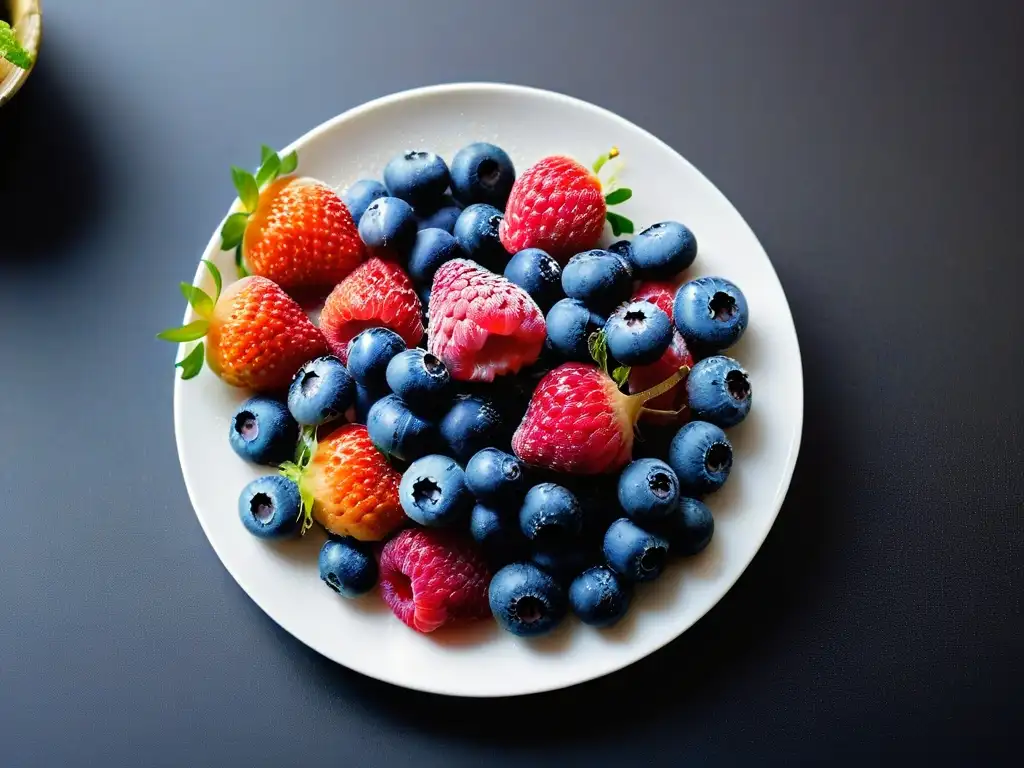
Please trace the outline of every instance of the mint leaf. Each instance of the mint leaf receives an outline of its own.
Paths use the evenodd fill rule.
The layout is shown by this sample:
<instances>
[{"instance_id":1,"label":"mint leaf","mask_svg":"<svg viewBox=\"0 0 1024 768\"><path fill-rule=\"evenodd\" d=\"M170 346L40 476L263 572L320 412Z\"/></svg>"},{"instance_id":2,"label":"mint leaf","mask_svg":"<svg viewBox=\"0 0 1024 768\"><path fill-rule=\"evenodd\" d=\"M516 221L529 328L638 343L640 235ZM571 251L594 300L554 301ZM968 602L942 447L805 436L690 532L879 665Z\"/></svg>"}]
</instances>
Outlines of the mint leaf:
<instances>
[{"instance_id":1,"label":"mint leaf","mask_svg":"<svg viewBox=\"0 0 1024 768\"><path fill-rule=\"evenodd\" d=\"M245 211L252 213L256 208L258 203L259 193L259 187L253 174L243 169L233 166L231 170L234 185L239 194L239 198Z\"/></svg>"},{"instance_id":2,"label":"mint leaf","mask_svg":"<svg viewBox=\"0 0 1024 768\"><path fill-rule=\"evenodd\" d=\"M591 334L588 338L588 348L591 356L603 372L607 373L607 343L605 331L603 329L599 331Z\"/></svg>"},{"instance_id":3,"label":"mint leaf","mask_svg":"<svg viewBox=\"0 0 1024 768\"><path fill-rule=\"evenodd\" d=\"M221 274L218 268L210 261L205 259L201 261L213 279L215 286L215 294L213 298L215 303L219 299L222 289L223 282Z\"/></svg>"},{"instance_id":4,"label":"mint leaf","mask_svg":"<svg viewBox=\"0 0 1024 768\"><path fill-rule=\"evenodd\" d=\"M16 67L26 70L33 66L33 58L17 39L12 28L7 22L0 20L0 58L5 59Z\"/></svg>"},{"instance_id":5,"label":"mint leaf","mask_svg":"<svg viewBox=\"0 0 1024 768\"><path fill-rule=\"evenodd\" d=\"M180 285L181 292L192 308L203 318L208 319L212 313L214 305L213 299L207 294L199 288L183 281Z\"/></svg>"},{"instance_id":6,"label":"mint leaf","mask_svg":"<svg viewBox=\"0 0 1024 768\"><path fill-rule=\"evenodd\" d=\"M256 175L256 184L260 187L276 178L279 174L281 161L277 154L272 154L264 160Z\"/></svg>"},{"instance_id":7,"label":"mint leaf","mask_svg":"<svg viewBox=\"0 0 1024 768\"><path fill-rule=\"evenodd\" d=\"M614 381L620 388L628 381L631 369L629 366L619 366L611 374Z\"/></svg>"},{"instance_id":8,"label":"mint leaf","mask_svg":"<svg viewBox=\"0 0 1024 768\"><path fill-rule=\"evenodd\" d=\"M221 239L222 237L221 249L226 251L234 249L241 244L247 224L249 214L244 212L232 213L226 220L221 230Z\"/></svg>"},{"instance_id":9,"label":"mint leaf","mask_svg":"<svg viewBox=\"0 0 1024 768\"><path fill-rule=\"evenodd\" d=\"M191 352L174 366L182 369L182 380L188 380L195 377L201 371L204 360L205 351L203 342L200 342Z\"/></svg>"},{"instance_id":10,"label":"mint leaf","mask_svg":"<svg viewBox=\"0 0 1024 768\"><path fill-rule=\"evenodd\" d=\"M286 175L295 171L297 167L298 161L297 152L294 151L283 158L282 157L279 171L279 175Z\"/></svg>"},{"instance_id":11,"label":"mint leaf","mask_svg":"<svg viewBox=\"0 0 1024 768\"><path fill-rule=\"evenodd\" d=\"M620 204L630 199L633 194L631 189L627 188L621 188L611 192L605 196L605 203L610 206Z\"/></svg>"},{"instance_id":12,"label":"mint leaf","mask_svg":"<svg viewBox=\"0 0 1024 768\"><path fill-rule=\"evenodd\" d=\"M198 320L184 326L168 329L158 334L157 338L167 341L179 343L183 343L196 340L202 338L206 334L209 327L209 322L205 320Z\"/></svg>"},{"instance_id":13,"label":"mint leaf","mask_svg":"<svg viewBox=\"0 0 1024 768\"><path fill-rule=\"evenodd\" d=\"M610 225L614 236L618 236L624 233L632 233L635 231L633 222L627 218L610 211L606 213L606 219Z\"/></svg>"}]
</instances>

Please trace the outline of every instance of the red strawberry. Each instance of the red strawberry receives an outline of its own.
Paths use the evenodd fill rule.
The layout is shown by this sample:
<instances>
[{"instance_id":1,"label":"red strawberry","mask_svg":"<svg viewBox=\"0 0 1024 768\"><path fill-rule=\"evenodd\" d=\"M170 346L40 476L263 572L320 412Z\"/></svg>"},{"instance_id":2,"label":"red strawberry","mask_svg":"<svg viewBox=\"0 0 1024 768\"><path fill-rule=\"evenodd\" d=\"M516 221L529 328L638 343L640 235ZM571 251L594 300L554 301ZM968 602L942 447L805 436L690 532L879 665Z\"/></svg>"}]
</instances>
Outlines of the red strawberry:
<instances>
[{"instance_id":1,"label":"red strawberry","mask_svg":"<svg viewBox=\"0 0 1024 768\"><path fill-rule=\"evenodd\" d=\"M211 370L228 384L258 391L271 392L286 389L295 373L305 362L328 352L321 332L309 319L301 307L276 284L267 278L251 276L235 282L220 295L221 275L213 264L204 261L217 286L217 296L211 297L200 289L183 283L182 290L200 318L186 326L165 331L158 337L175 342L187 342L205 338L205 358ZM201 369L204 358L204 343L200 343L175 366L183 369L183 379L193 378Z\"/></svg>"},{"instance_id":2,"label":"red strawberry","mask_svg":"<svg viewBox=\"0 0 1024 768\"><path fill-rule=\"evenodd\" d=\"M629 393L637 393L655 386L683 367L692 368L694 360L682 336L677 330L673 329L673 340L660 359L648 365L631 367L629 378ZM641 421L659 424L681 424L688 420L686 390L684 386L679 386L670 391L650 400L641 415Z\"/></svg>"},{"instance_id":3,"label":"red strawberry","mask_svg":"<svg viewBox=\"0 0 1024 768\"><path fill-rule=\"evenodd\" d=\"M430 352L443 361L455 380L492 382L496 376L517 372L524 366L535 362L540 355L546 335L544 316L535 302L522 288L468 260L458 259L444 263L435 274L429 305L428 345Z\"/></svg>"},{"instance_id":4,"label":"red strawberry","mask_svg":"<svg viewBox=\"0 0 1024 768\"><path fill-rule=\"evenodd\" d=\"M668 281L647 281L639 284L634 291L632 301L646 300L654 304L668 315L671 321L674 316L674 299L679 285Z\"/></svg>"},{"instance_id":5,"label":"red strawberry","mask_svg":"<svg viewBox=\"0 0 1024 768\"><path fill-rule=\"evenodd\" d=\"M686 375L685 369L675 372L667 379L651 389L634 395L622 394L613 380L601 369L591 364L566 363L547 374L536 387L524 418L513 437L512 446L517 457L529 464L555 471L581 475L592 475L617 471L631 461L635 424L647 402L675 387Z\"/></svg>"},{"instance_id":6,"label":"red strawberry","mask_svg":"<svg viewBox=\"0 0 1024 768\"><path fill-rule=\"evenodd\" d=\"M424 633L431 632L448 623L489 617L488 588L491 575L484 559L471 542L451 532L432 529L408 529L400 532L383 546L380 556L380 584L383 597L398 618L411 628Z\"/></svg>"},{"instance_id":7,"label":"red strawberry","mask_svg":"<svg viewBox=\"0 0 1024 768\"><path fill-rule=\"evenodd\" d=\"M240 269L244 261L252 273L272 279L291 293L299 289L328 289L338 283L362 261L366 252L351 214L336 192L319 181L289 175L297 162L294 153L283 159L265 147L263 164L255 176L241 169L232 169L243 210L228 217L222 230L222 249L235 250Z\"/></svg>"},{"instance_id":8,"label":"red strawberry","mask_svg":"<svg viewBox=\"0 0 1024 768\"><path fill-rule=\"evenodd\" d=\"M499 232L500 241L509 253L516 253L526 248L535 247L546 251L564 265L574 254L596 247L601 236L606 218L612 223L615 234L634 231L630 221L607 211L607 205L622 202L632 196L629 190L618 190L605 197L597 174L604 162L619 153L614 149L596 163L592 171L573 159L565 156L553 156L542 159L522 173L513 185Z\"/></svg>"},{"instance_id":9,"label":"red strawberry","mask_svg":"<svg viewBox=\"0 0 1024 768\"><path fill-rule=\"evenodd\" d=\"M410 348L420 343L424 331L421 312L421 304L410 279L401 267L394 262L372 257L358 267L329 294L320 316L320 326L333 353L347 364L348 342L362 331L370 327L385 326L399 334Z\"/></svg>"}]
</instances>

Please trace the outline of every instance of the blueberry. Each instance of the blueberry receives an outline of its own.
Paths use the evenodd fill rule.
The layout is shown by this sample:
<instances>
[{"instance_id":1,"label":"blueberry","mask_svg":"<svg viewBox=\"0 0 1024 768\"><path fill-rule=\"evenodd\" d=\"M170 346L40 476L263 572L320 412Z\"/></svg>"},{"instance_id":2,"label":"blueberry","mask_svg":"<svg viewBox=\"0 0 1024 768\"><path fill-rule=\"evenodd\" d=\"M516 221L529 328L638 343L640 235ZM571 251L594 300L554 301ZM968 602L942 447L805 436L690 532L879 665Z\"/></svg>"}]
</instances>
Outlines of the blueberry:
<instances>
[{"instance_id":1,"label":"blueberry","mask_svg":"<svg viewBox=\"0 0 1024 768\"><path fill-rule=\"evenodd\" d=\"M524 289L534 300L543 312L547 312L556 302L564 297L561 284L561 268L557 261L543 250L536 248L528 248L517 253L509 261L504 270L504 276L513 283Z\"/></svg>"},{"instance_id":2,"label":"blueberry","mask_svg":"<svg viewBox=\"0 0 1024 768\"><path fill-rule=\"evenodd\" d=\"M617 255L605 250L595 249L578 254L570 259L562 271L562 286L566 296L581 300L589 309L604 315L629 298L632 287L632 277L624 260Z\"/></svg>"},{"instance_id":3,"label":"blueberry","mask_svg":"<svg viewBox=\"0 0 1024 768\"><path fill-rule=\"evenodd\" d=\"M435 273L440 266L446 262L458 258L465 258L466 254L452 235L441 229L432 228L419 230L408 260L408 273L417 286L430 288Z\"/></svg>"},{"instance_id":4,"label":"blueberry","mask_svg":"<svg viewBox=\"0 0 1024 768\"><path fill-rule=\"evenodd\" d=\"M404 257L414 243L418 227L412 207L405 201L395 197L384 197L371 202L359 222L358 228L361 239L370 248L384 250Z\"/></svg>"},{"instance_id":5,"label":"blueberry","mask_svg":"<svg viewBox=\"0 0 1024 768\"><path fill-rule=\"evenodd\" d=\"M717 491L727 481L733 462L733 452L731 444L722 429L705 421L692 421L682 427L673 439L669 448L668 463L676 473L682 494L699 496Z\"/></svg>"},{"instance_id":6,"label":"blueberry","mask_svg":"<svg viewBox=\"0 0 1024 768\"><path fill-rule=\"evenodd\" d=\"M672 323L667 314L650 301L635 301L621 306L611 316L605 326L609 354L624 365L645 365L656 362L665 352L672 340Z\"/></svg>"},{"instance_id":7,"label":"blueberry","mask_svg":"<svg viewBox=\"0 0 1024 768\"><path fill-rule=\"evenodd\" d=\"M444 363L432 354L420 348L415 348L401 352L391 359L386 370L386 381L391 390L403 399L411 411L424 415L431 415L445 408L452 399L452 383L450 375Z\"/></svg>"},{"instance_id":8,"label":"blueberry","mask_svg":"<svg viewBox=\"0 0 1024 768\"><path fill-rule=\"evenodd\" d=\"M608 246L608 250L621 258L628 266L632 272L633 269L632 251L630 241L626 240L620 240Z\"/></svg>"},{"instance_id":9,"label":"blueberry","mask_svg":"<svg viewBox=\"0 0 1024 768\"><path fill-rule=\"evenodd\" d=\"M725 429L741 422L749 413L752 403L752 393L748 374L735 359L724 356L711 356L695 364L687 379L686 385L689 405L693 418L709 422Z\"/></svg>"},{"instance_id":10,"label":"blueberry","mask_svg":"<svg viewBox=\"0 0 1024 768\"><path fill-rule=\"evenodd\" d=\"M229 440L232 449L242 458L258 464L276 465L293 459L299 430L295 420L284 403L267 397L258 396L248 399L235 413L230 423Z\"/></svg>"},{"instance_id":11,"label":"blueberry","mask_svg":"<svg viewBox=\"0 0 1024 768\"><path fill-rule=\"evenodd\" d=\"M581 533L583 522L583 514L577 498L565 487L551 483L541 483L528 490L519 513L520 530L537 548L550 550L566 548Z\"/></svg>"},{"instance_id":12,"label":"blueberry","mask_svg":"<svg viewBox=\"0 0 1024 768\"><path fill-rule=\"evenodd\" d=\"M500 147L484 142L477 142L462 148L456 154L451 165L451 184L454 195L463 205L483 203L504 209L515 180L515 171L511 159Z\"/></svg>"},{"instance_id":13,"label":"blueberry","mask_svg":"<svg viewBox=\"0 0 1024 768\"><path fill-rule=\"evenodd\" d=\"M676 326L686 341L702 349L723 350L735 343L742 335L748 323L749 313L745 296L732 282L719 277L701 277L686 283L679 288L675 296L673 313Z\"/></svg>"},{"instance_id":14,"label":"blueberry","mask_svg":"<svg viewBox=\"0 0 1024 768\"><path fill-rule=\"evenodd\" d=\"M365 424L371 407L380 399L390 393L386 389L382 391L376 389L364 387L363 385L357 383L355 386L354 410L356 423Z\"/></svg>"},{"instance_id":15,"label":"blueberry","mask_svg":"<svg viewBox=\"0 0 1024 768\"><path fill-rule=\"evenodd\" d=\"M470 258L485 268L497 273L502 274L510 256L501 243L498 233L503 216L497 208L484 204L474 204L464 209L456 222L453 233L456 239Z\"/></svg>"},{"instance_id":16,"label":"blueberry","mask_svg":"<svg viewBox=\"0 0 1024 768\"><path fill-rule=\"evenodd\" d=\"M535 549L531 557L532 562L552 576L561 583L568 584L577 576L593 564L596 559L594 555L581 548L572 547L568 548L557 547L553 549L542 548Z\"/></svg>"},{"instance_id":17,"label":"blueberry","mask_svg":"<svg viewBox=\"0 0 1024 768\"><path fill-rule=\"evenodd\" d=\"M430 209L439 207L450 181L449 170L444 160L433 152L409 150L395 157L386 165L383 175L385 184L391 195L419 208Z\"/></svg>"},{"instance_id":18,"label":"blueberry","mask_svg":"<svg viewBox=\"0 0 1024 768\"><path fill-rule=\"evenodd\" d=\"M571 609L583 623L598 627L609 627L618 622L628 611L632 596L632 585L606 566L595 566L588 569L575 578L569 588L568 596Z\"/></svg>"},{"instance_id":19,"label":"blueberry","mask_svg":"<svg viewBox=\"0 0 1024 768\"><path fill-rule=\"evenodd\" d=\"M429 453L435 447L435 431L433 425L411 411L405 402L395 394L390 394L376 401L369 410L366 421L367 430L372 443L383 453L405 461L413 461Z\"/></svg>"},{"instance_id":20,"label":"blueberry","mask_svg":"<svg viewBox=\"0 0 1024 768\"><path fill-rule=\"evenodd\" d=\"M439 228L451 234L453 232L455 223L462 211L462 207L449 195L445 195L441 201L440 207L436 209L414 209L416 214L418 229L422 230L432 228Z\"/></svg>"},{"instance_id":21,"label":"blueberry","mask_svg":"<svg viewBox=\"0 0 1024 768\"><path fill-rule=\"evenodd\" d=\"M357 226L364 212L377 199L388 196L387 190L381 182L369 179L362 179L357 181L344 192L341 197Z\"/></svg>"},{"instance_id":22,"label":"blueberry","mask_svg":"<svg viewBox=\"0 0 1024 768\"><path fill-rule=\"evenodd\" d=\"M350 537L328 539L321 548L318 560L320 578L334 591L347 598L355 598L368 592L376 585L378 578L378 566L369 546Z\"/></svg>"},{"instance_id":23,"label":"blueberry","mask_svg":"<svg viewBox=\"0 0 1024 768\"><path fill-rule=\"evenodd\" d=\"M697 242L692 232L684 225L673 221L666 221L652 225L635 236L629 246L628 257L632 263L637 277L644 279L669 279L691 266L697 256Z\"/></svg>"},{"instance_id":24,"label":"blueberry","mask_svg":"<svg viewBox=\"0 0 1024 768\"><path fill-rule=\"evenodd\" d=\"M666 562L669 545L665 539L643 529L627 518L621 518L609 526L604 539L603 552L608 565L618 574L630 581L636 582L651 581L660 576Z\"/></svg>"},{"instance_id":25,"label":"blueberry","mask_svg":"<svg viewBox=\"0 0 1024 768\"><path fill-rule=\"evenodd\" d=\"M465 468L467 484L476 497L481 501L498 506L514 506L520 503L525 492L527 481L525 468L518 458L493 447L488 447L479 451L470 459Z\"/></svg>"},{"instance_id":26,"label":"blueberry","mask_svg":"<svg viewBox=\"0 0 1024 768\"><path fill-rule=\"evenodd\" d=\"M554 304L546 315L547 341L553 349L568 359L579 361L591 361L588 343L590 335L600 330L605 324L604 319L589 310L582 301L575 299L562 299Z\"/></svg>"},{"instance_id":27,"label":"blueberry","mask_svg":"<svg viewBox=\"0 0 1024 768\"><path fill-rule=\"evenodd\" d=\"M618 486L618 501L629 517L641 524L665 518L674 511L677 506L679 497L679 481L670 466L661 460L648 458L635 460L626 467L620 476Z\"/></svg>"},{"instance_id":28,"label":"blueberry","mask_svg":"<svg viewBox=\"0 0 1024 768\"><path fill-rule=\"evenodd\" d=\"M297 532L301 506L301 497L297 484L292 480L280 475L268 475L254 480L245 486L239 497L238 510L241 521L247 530L254 535L261 538L281 538Z\"/></svg>"},{"instance_id":29,"label":"blueberry","mask_svg":"<svg viewBox=\"0 0 1024 768\"><path fill-rule=\"evenodd\" d=\"M474 540L480 544L485 553L492 562L509 562L521 552L524 543L518 525L518 521L513 511L498 509L477 503L471 512L469 530Z\"/></svg>"},{"instance_id":30,"label":"blueberry","mask_svg":"<svg viewBox=\"0 0 1024 768\"><path fill-rule=\"evenodd\" d=\"M386 390L386 370L391 358L406 349L406 344L398 334L388 328L374 327L362 331L349 342L348 351L348 370L356 382L372 390L379 392Z\"/></svg>"},{"instance_id":31,"label":"blueberry","mask_svg":"<svg viewBox=\"0 0 1024 768\"><path fill-rule=\"evenodd\" d=\"M696 554L705 549L714 535L714 520L710 509L700 500L685 497L680 499L677 508L663 521L659 525L659 530L670 543L670 550L673 555L687 556Z\"/></svg>"},{"instance_id":32,"label":"blueberry","mask_svg":"<svg viewBox=\"0 0 1024 768\"><path fill-rule=\"evenodd\" d=\"M462 523L468 515L473 505L473 496L466 485L463 469L452 459L446 456L434 454L416 460L407 468L400 481L399 494L402 507L409 518L424 526L447 526Z\"/></svg>"},{"instance_id":33,"label":"blueberry","mask_svg":"<svg viewBox=\"0 0 1024 768\"><path fill-rule=\"evenodd\" d=\"M354 402L355 394L355 383L345 366L334 356L323 356L307 362L294 377L289 389L287 399L288 410L299 424L316 426L341 417Z\"/></svg>"},{"instance_id":34,"label":"blueberry","mask_svg":"<svg viewBox=\"0 0 1024 768\"><path fill-rule=\"evenodd\" d=\"M489 601L492 612L500 627L519 636L538 636L550 631L563 619L567 611L567 602L565 592L555 579L535 565L528 563L513 563L499 570L493 577L489 586Z\"/></svg>"},{"instance_id":35,"label":"blueberry","mask_svg":"<svg viewBox=\"0 0 1024 768\"><path fill-rule=\"evenodd\" d=\"M505 424L499 409L491 400L473 395L464 395L456 398L455 402L440 423L440 434L452 456L464 463L469 461L473 455L483 448L500 444L505 440Z\"/></svg>"}]
</instances>

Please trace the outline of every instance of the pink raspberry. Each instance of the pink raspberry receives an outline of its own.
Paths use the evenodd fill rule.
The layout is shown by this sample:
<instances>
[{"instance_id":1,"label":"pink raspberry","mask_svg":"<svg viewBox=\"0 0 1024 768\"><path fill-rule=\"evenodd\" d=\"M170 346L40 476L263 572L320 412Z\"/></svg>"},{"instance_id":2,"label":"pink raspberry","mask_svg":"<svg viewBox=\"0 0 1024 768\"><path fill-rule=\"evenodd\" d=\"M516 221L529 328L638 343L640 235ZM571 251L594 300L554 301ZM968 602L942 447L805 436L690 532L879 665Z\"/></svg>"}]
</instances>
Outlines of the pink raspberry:
<instances>
[{"instance_id":1,"label":"pink raspberry","mask_svg":"<svg viewBox=\"0 0 1024 768\"><path fill-rule=\"evenodd\" d=\"M672 281L646 281L639 284L633 292L632 301L646 300L654 304L668 315L670 320L674 317L674 300L678 285Z\"/></svg>"},{"instance_id":2,"label":"pink raspberry","mask_svg":"<svg viewBox=\"0 0 1024 768\"><path fill-rule=\"evenodd\" d=\"M380 555L380 585L383 598L398 618L415 630L426 633L452 622L489 617L488 587L491 574L484 559L471 542L448 531L411 528L402 531L384 545Z\"/></svg>"}]
</instances>

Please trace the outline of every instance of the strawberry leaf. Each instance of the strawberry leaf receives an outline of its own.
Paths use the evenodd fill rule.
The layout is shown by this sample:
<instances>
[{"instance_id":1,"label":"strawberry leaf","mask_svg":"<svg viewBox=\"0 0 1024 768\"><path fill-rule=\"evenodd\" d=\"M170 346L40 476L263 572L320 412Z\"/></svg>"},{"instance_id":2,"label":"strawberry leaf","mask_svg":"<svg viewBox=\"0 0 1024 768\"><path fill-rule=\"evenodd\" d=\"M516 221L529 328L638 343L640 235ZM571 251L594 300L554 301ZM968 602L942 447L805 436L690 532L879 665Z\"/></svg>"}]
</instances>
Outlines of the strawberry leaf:
<instances>
[{"instance_id":1,"label":"strawberry leaf","mask_svg":"<svg viewBox=\"0 0 1024 768\"><path fill-rule=\"evenodd\" d=\"M261 156L260 161L261 165L265 164L269 157L273 156L277 154L272 148L265 144L261 145Z\"/></svg>"},{"instance_id":2,"label":"strawberry leaf","mask_svg":"<svg viewBox=\"0 0 1024 768\"><path fill-rule=\"evenodd\" d=\"M205 320L198 320L184 326L168 329L158 334L157 338L167 341L179 343L183 343L200 339L206 334L209 327L209 322Z\"/></svg>"},{"instance_id":3,"label":"strawberry leaf","mask_svg":"<svg viewBox=\"0 0 1024 768\"><path fill-rule=\"evenodd\" d=\"M281 163L279 156L275 153L264 160L256 175L256 184L260 187L275 179L279 174Z\"/></svg>"},{"instance_id":4,"label":"strawberry leaf","mask_svg":"<svg viewBox=\"0 0 1024 768\"><path fill-rule=\"evenodd\" d=\"M243 169L233 166L231 169L234 186L238 192L239 198L245 211L252 213L256 208L258 203L259 193L259 187L253 174Z\"/></svg>"},{"instance_id":5,"label":"strawberry leaf","mask_svg":"<svg viewBox=\"0 0 1024 768\"><path fill-rule=\"evenodd\" d=\"M4 59L20 69L27 70L33 66L33 57L20 43L16 37L12 28L7 22L0 20L0 59Z\"/></svg>"},{"instance_id":6,"label":"strawberry leaf","mask_svg":"<svg viewBox=\"0 0 1024 768\"><path fill-rule=\"evenodd\" d=\"M627 188L621 188L611 192L605 196L605 203L610 206L620 204L630 199L633 194L631 189Z\"/></svg>"},{"instance_id":7,"label":"strawberry leaf","mask_svg":"<svg viewBox=\"0 0 1024 768\"><path fill-rule=\"evenodd\" d=\"M218 268L211 261L203 259L202 262L213 279L215 286L215 294L213 298L214 304L219 299L222 289L223 282L221 274Z\"/></svg>"},{"instance_id":8,"label":"strawberry leaf","mask_svg":"<svg viewBox=\"0 0 1024 768\"><path fill-rule=\"evenodd\" d=\"M237 274L240 279L251 275L245 264L241 244L239 244L235 250L235 261Z\"/></svg>"},{"instance_id":9,"label":"strawberry leaf","mask_svg":"<svg viewBox=\"0 0 1024 768\"><path fill-rule=\"evenodd\" d=\"M195 377L201 371L204 360L204 345L201 341L191 352L174 366L182 369L182 380L188 380Z\"/></svg>"},{"instance_id":10,"label":"strawberry leaf","mask_svg":"<svg viewBox=\"0 0 1024 768\"><path fill-rule=\"evenodd\" d=\"M635 231L633 222L627 218L610 211L606 213L606 219L610 225L614 236L618 236L624 233L632 234Z\"/></svg>"},{"instance_id":11,"label":"strawberry leaf","mask_svg":"<svg viewBox=\"0 0 1024 768\"><path fill-rule=\"evenodd\" d=\"M613 371L611 375L616 384L621 388L629 379L631 368L628 366L619 366Z\"/></svg>"},{"instance_id":12,"label":"strawberry leaf","mask_svg":"<svg viewBox=\"0 0 1024 768\"><path fill-rule=\"evenodd\" d=\"M201 289L188 283L182 282L180 286L181 291L186 300L193 309L203 318L208 319L212 313L214 305L213 299Z\"/></svg>"},{"instance_id":13,"label":"strawberry leaf","mask_svg":"<svg viewBox=\"0 0 1024 768\"><path fill-rule=\"evenodd\" d=\"M591 334L588 339L588 348L591 356L595 362L603 372L607 373L607 343L605 331L603 329L599 331Z\"/></svg>"},{"instance_id":14,"label":"strawberry leaf","mask_svg":"<svg viewBox=\"0 0 1024 768\"><path fill-rule=\"evenodd\" d=\"M295 171L297 167L298 161L297 152L294 151L282 158L279 171L279 175L286 175Z\"/></svg>"},{"instance_id":15,"label":"strawberry leaf","mask_svg":"<svg viewBox=\"0 0 1024 768\"><path fill-rule=\"evenodd\" d=\"M245 212L237 212L232 214L226 219L221 231L221 239L222 237L221 249L226 251L234 249L240 245L245 232L249 214Z\"/></svg>"}]
</instances>

